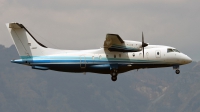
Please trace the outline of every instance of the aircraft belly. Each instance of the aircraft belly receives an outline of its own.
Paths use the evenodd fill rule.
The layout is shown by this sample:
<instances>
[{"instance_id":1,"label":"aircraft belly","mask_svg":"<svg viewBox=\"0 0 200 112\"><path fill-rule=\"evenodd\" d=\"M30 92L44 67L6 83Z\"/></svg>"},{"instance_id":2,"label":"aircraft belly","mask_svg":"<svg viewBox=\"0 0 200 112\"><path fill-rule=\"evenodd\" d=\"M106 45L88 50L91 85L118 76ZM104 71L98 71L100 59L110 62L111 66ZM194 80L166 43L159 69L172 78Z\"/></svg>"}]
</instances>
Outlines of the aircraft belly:
<instances>
[{"instance_id":1,"label":"aircraft belly","mask_svg":"<svg viewBox=\"0 0 200 112\"><path fill-rule=\"evenodd\" d=\"M47 67L51 70L59 71L68 72L75 72L77 73L82 72L86 72L101 73L106 73L104 74L110 73L110 69L109 65L100 65L90 64L86 64L86 66L85 67L81 67L80 64L42 64L36 65L36 64L33 66L38 66Z\"/></svg>"},{"instance_id":2,"label":"aircraft belly","mask_svg":"<svg viewBox=\"0 0 200 112\"><path fill-rule=\"evenodd\" d=\"M37 64L36 63L31 66L34 66L47 67L48 69L57 71L68 72L76 72L74 73L87 72L97 73L106 74L110 74L110 69L111 71L112 67L110 64L94 64L88 63L90 64L84 64L84 66L81 66L80 63L68 64L70 63L45 63L41 64L43 63ZM118 73L121 73L136 69L149 68L166 67L172 66L174 65L164 64L154 64L156 63L152 64L148 63L149 64L145 63L135 63L127 64L129 63L125 64L118 64L116 62L115 66L117 64L118 68L116 69L118 69Z\"/></svg>"},{"instance_id":3,"label":"aircraft belly","mask_svg":"<svg viewBox=\"0 0 200 112\"><path fill-rule=\"evenodd\" d=\"M50 70L60 71L67 72L81 72L80 69L80 64L40 64L40 66L48 67Z\"/></svg>"}]
</instances>

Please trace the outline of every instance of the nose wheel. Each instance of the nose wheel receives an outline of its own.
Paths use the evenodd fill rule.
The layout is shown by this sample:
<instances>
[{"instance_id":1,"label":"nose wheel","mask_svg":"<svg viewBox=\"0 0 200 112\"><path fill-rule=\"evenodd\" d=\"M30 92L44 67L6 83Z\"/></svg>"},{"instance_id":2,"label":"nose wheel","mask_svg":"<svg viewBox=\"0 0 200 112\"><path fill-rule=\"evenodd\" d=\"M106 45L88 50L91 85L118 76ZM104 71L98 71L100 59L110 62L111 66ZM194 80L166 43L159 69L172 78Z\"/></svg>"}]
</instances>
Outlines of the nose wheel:
<instances>
[{"instance_id":1,"label":"nose wheel","mask_svg":"<svg viewBox=\"0 0 200 112\"><path fill-rule=\"evenodd\" d=\"M118 73L116 69L112 70L111 71L111 79L112 81L116 81L117 79L117 77Z\"/></svg>"},{"instance_id":2,"label":"nose wheel","mask_svg":"<svg viewBox=\"0 0 200 112\"><path fill-rule=\"evenodd\" d=\"M180 70L176 70L175 73L178 74L180 73Z\"/></svg>"},{"instance_id":3,"label":"nose wheel","mask_svg":"<svg viewBox=\"0 0 200 112\"><path fill-rule=\"evenodd\" d=\"M174 65L173 68L174 69L176 74L179 74L180 73L179 66L180 65Z\"/></svg>"}]
</instances>

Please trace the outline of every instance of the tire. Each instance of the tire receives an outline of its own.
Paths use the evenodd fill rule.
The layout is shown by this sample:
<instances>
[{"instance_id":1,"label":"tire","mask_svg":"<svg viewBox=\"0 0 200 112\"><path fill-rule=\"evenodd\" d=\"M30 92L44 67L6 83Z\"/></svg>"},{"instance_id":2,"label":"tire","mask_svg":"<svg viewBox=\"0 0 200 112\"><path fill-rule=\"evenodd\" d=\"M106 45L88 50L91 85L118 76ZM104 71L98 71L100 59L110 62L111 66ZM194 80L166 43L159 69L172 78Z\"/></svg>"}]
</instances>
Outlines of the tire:
<instances>
[{"instance_id":1,"label":"tire","mask_svg":"<svg viewBox=\"0 0 200 112\"><path fill-rule=\"evenodd\" d=\"M178 74L180 73L180 70L176 70L175 73Z\"/></svg>"},{"instance_id":2,"label":"tire","mask_svg":"<svg viewBox=\"0 0 200 112\"><path fill-rule=\"evenodd\" d=\"M111 79L112 81L116 81L117 80L117 76L112 76Z\"/></svg>"}]
</instances>

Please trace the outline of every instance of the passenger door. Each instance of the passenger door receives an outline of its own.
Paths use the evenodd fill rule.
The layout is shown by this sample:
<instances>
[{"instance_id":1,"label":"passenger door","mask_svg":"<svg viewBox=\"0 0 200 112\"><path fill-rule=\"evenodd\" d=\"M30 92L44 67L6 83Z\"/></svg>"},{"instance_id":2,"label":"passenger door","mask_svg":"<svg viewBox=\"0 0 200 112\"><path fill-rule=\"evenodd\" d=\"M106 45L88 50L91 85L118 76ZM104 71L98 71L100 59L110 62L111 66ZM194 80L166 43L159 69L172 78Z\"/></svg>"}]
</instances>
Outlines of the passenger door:
<instances>
[{"instance_id":1,"label":"passenger door","mask_svg":"<svg viewBox=\"0 0 200 112\"><path fill-rule=\"evenodd\" d=\"M84 55L83 55L81 56L80 57L80 68L82 69L86 68L86 60Z\"/></svg>"}]
</instances>

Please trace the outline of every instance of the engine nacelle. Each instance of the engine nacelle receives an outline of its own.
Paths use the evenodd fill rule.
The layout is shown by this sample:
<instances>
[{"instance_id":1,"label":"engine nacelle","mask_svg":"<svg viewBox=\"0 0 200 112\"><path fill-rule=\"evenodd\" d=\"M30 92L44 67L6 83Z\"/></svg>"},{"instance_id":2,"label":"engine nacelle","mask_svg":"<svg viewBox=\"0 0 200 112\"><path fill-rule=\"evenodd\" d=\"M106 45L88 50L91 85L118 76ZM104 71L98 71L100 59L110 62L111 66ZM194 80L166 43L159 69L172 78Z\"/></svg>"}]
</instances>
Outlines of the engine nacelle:
<instances>
[{"instance_id":1,"label":"engine nacelle","mask_svg":"<svg viewBox=\"0 0 200 112\"><path fill-rule=\"evenodd\" d=\"M134 41L132 41L124 40L124 43L120 44L113 44L110 46L108 48L109 51L113 51L124 52L138 52L142 50L142 42Z\"/></svg>"}]
</instances>

